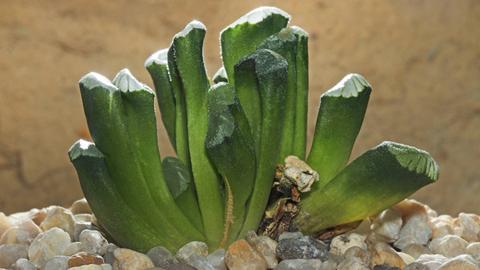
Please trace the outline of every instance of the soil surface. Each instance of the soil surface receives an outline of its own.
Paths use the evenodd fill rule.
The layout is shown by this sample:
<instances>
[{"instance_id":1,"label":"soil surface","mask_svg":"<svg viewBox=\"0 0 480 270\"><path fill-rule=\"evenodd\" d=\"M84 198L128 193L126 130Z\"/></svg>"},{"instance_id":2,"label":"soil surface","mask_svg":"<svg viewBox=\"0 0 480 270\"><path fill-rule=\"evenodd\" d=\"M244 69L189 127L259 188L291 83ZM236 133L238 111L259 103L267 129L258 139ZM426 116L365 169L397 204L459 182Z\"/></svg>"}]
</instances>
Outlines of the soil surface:
<instances>
[{"instance_id":1,"label":"soil surface","mask_svg":"<svg viewBox=\"0 0 480 270\"><path fill-rule=\"evenodd\" d=\"M59 1L3 0L0 4L0 210L8 213L53 204L68 205L82 194L66 153L71 144L80 137L88 137L77 81L86 72L94 70L111 77L121 68L128 67L137 77L151 85L151 81L143 67L144 60L154 51L168 46L173 35L192 19L199 19L208 27L205 56L209 73L213 74L220 65L218 38L219 31L244 13L260 5L276 5L293 15L293 24L301 26L310 33L310 123L314 122L320 95L349 72L362 73L374 87L363 128L354 150L353 157L384 140L392 140L414 145L428 150L441 165L441 176L439 182L420 191L414 196L441 212L454 214L460 211L478 212L480 185L479 161L480 113L480 0L375 1L188 1L184 0L170 1L143 0L139 1ZM163 133L161 147L170 151Z\"/></svg>"}]
</instances>

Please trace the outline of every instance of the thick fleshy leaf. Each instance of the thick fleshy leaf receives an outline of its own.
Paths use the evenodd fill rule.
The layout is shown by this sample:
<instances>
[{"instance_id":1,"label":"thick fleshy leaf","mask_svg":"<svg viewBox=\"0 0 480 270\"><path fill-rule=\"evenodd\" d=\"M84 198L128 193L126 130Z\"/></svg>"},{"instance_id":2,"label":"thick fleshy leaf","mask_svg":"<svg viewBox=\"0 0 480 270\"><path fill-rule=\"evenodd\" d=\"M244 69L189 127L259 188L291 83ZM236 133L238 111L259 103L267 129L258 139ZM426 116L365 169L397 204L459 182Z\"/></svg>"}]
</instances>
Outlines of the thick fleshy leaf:
<instances>
[{"instance_id":1,"label":"thick fleshy leaf","mask_svg":"<svg viewBox=\"0 0 480 270\"><path fill-rule=\"evenodd\" d=\"M309 90L308 69L308 35L304 30L297 26L293 26L291 29L297 40L296 53L296 72L297 76L296 81L297 86L296 99L296 106L295 129L293 147L293 154L305 160L306 150L307 135L308 125L308 94Z\"/></svg>"},{"instance_id":2,"label":"thick fleshy leaf","mask_svg":"<svg viewBox=\"0 0 480 270\"><path fill-rule=\"evenodd\" d=\"M196 228L203 228L202 220L196 197L195 189L190 170L186 166L182 161L174 157L165 157L162 161L162 166L166 183L167 183L169 189L177 204L182 211L189 219Z\"/></svg>"},{"instance_id":3,"label":"thick fleshy leaf","mask_svg":"<svg viewBox=\"0 0 480 270\"><path fill-rule=\"evenodd\" d=\"M367 107L371 90L370 84L359 74L348 74L336 85L322 95L316 123L312 146L311 150L308 157L308 164L319 173L320 179L313 188L320 189L328 183L348 162L353 146L362 124Z\"/></svg>"},{"instance_id":4,"label":"thick fleshy leaf","mask_svg":"<svg viewBox=\"0 0 480 270\"><path fill-rule=\"evenodd\" d=\"M179 159L189 168L191 167L188 141L187 118L187 113L184 89L182 84L181 79L178 73L177 66L175 59L175 47L173 43L168 50L167 55L168 68L173 92L175 101L175 148L178 160Z\"/></svg>"},{"instance_id":5,"label":"thick fleshy leaf","mask_svg":"<svg viewBox=\"0 0 480 270\"><path fill-rule=\"evenodd\" d=\"M191 178L190 173L187 167L178 159L174 157L165 157L162 161L162 165L164 173L165 178L170 191L173 197L176 199L188 190L189 186L194 183Z\"/></svg>"},{"instance_id":6,"label":"thick fleshy leaf","mask_svg":"<svg viewBox=\"0 0 480 270\"><path fill-rule=\"evenodd\" d=\"M366 152L356 159L346 167L322 189L312 190L302 201L300 207L301 211L294 221L304 233L312 234L329 227L361 220L370 216L376 214L402 200L424 186L434 182L438 177L438 166L428 152L410 146L387 141Z\"/></svg>"},{"instance_id":7,"label":"thick fleshy leaf","mask_svg":"<svg viewBox=\"0 0 480 270\"><path fill-rule=\"evenodd\" d=\"M286 60L278 54L270 50L261 49L241 60L235 67L235 77L240 79L236 80L235 89L252 131L253 139L255 143L255 150L257 158L257 168L253 192L248 206L246 219L239 236L241 237L245 235L247 231L257 229L267 203L273 180L276 163L280 154L278 145L280 144L282 131L284 124L285 101L287 88L287 71L288 65Z\"/></svg>"},{"instance_id":8,"label":"thick fleshy leaf","mask_svg":"<svg viewBox=\"0 0 480 270\"><path fill-rule=\"evenodd\" d=\"M224 203L221 193L221 182L207 156L204 142L207 132L207 92L210 87L203 60L203 45L206 29L202 23L197 21L192 21L180 33L176 34L172 43L174 67L183 91L185 101L187 117L188 145L191 168L203 221L204 229L209 244L213 247L217 246L223 237L224 215Z\"/></svg>"},{"instance_id":9,"label":"thick fleshy leaf","mask_svg":"<svg viewBox=\"0 0 480 270\"><path fill-rule=\"evenodd\" d=\"M176 121L175 117L176 113L174 94L168 70L168 49L162 49L152 54L145 62L145 67L149 73L153 81L155 89L156 97L161 113L162 121L169 137L170 141L175 148L176 141L175 136L175 126Z\"/></svg>"},{"instance_id":10,"label":"thick fleshy leaf","mask_svg":"<svg viewBox=\"0 0 480 270\"><path fill-rule=\"evenodd\" d=\"M106 165L104 155L91 143L83 140L79 140L69 149L69 157L77 172L80 182L82 190L97 219L99 224L115 241L120 246L129 248L145 252L151 248L160 244L171 250L177 249L190 240L187 236L176 238L170 237L161 231L157 230L159 227L150 225L145 219L145 216L130 207L119 193L114 182L111 178Z\"/></svg>"},{"instance_id":11,"label":"thick fleshy leaf","mask_svg":"<svg viewBox=\"0 0 480 270\"><path fill-rule=\"evenodd\" d=\"M254 52L259 44L268 37L278 32L288 24L290 17L285 11L274 7L259 7L246 14L222 30L220 37L222 57L227 76L230 83L234 84L234 66L244 57L249 54Z\"/></svg>"},{"instance_id":12,"label":"thick fleshy leaf","mask_svg":"<svg viewBox=\"0 0 480 270\"><path fill-rule=\"evenodd\" d=\"M232 195L231 203L233 217L228 221L228 230L226 233L226 244L235 240L244 221L247 204L254 185L256 169L256 160L253 140L247 118L244 113L235 94L234 88L230 85L222 82L213 86L208 93L208 131L205 143L210 159L220 174L225 179L228 190ZM228 198L225 206L229 207ZM225 212L229 212L227 208Z\"/></svg>"},{"instance_id":13,"label":"thick fleshy leaf","mask_svg":"<svg viewBox=\"0 0 480 270\"><path fill-rule=\"evenodd\" d=\"M279 54L287 60L288 64L288 72L287 89L285 109L285 121L282 130L282 140L280 146L280 154L278 162L279 163L283 162L284 158L290 155L295 155L303 158L305 150L296 152L294 147L295 143L301 144L305 144L305 141L301 142L296 142L296 134L306 125L300 125L297 130L296 124L297 102L297 78L298 74L297 69L297 51L298 37L291 28L284 28L278 33L273 35L265 40L258 48L269 49Z\"/></svg>"},{"instance_id":14,"label":"thick fleshy leaf","mask_svg":"<svg viewBox=\"0 0 480 270\"><path fill-rule=\"evenodd\" d=\"M107 78L95 73L89 73L80 80L80 86L84 109L91 135L97 146L105 156L106 164L116 188L129 206L143 216L151 226L157 226L162 231L182 239L186 236L197 238L203 238L202 234L197 230L181 212L176 205L164 181L159 158L158 148L156 142L156 130L155 117L153 109L153 92L137 81L125 70L118 75L114 86Z\"/></svg>"}]
</instances>

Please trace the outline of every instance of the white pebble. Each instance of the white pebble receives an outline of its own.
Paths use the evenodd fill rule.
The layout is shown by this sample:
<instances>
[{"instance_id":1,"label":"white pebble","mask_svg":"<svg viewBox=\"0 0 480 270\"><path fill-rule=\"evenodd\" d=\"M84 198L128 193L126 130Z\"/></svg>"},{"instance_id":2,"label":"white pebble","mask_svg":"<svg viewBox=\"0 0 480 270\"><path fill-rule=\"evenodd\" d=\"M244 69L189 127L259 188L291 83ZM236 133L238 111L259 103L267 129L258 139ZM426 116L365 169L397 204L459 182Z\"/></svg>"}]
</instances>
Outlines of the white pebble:
<instances>
[{"instance_id":1,"label":"white pebble","mask_svg":"<svg viewBox=\"0 0 480 270\"><path fill-rule=\"evenodd\" d=\"M419 212L419 213L412 215L401 229L398 240L394 244L394 246L401 250L411 244L415 244L426 245L431 237L432 235L432 230L428 221L428 217L425 213Z\"/></svg>"},{"instance_id":2,"label":"white pebble","mask_svg":"<svg viewBox=\"0 0 480 270\"><path fill-rule=\"evenodd\" d=\"M480 269L478 266L478 262L477 262L469 255L463 254L465 255L460 255L450 259L442 264L438 269L439 270L455 270L459 269L466 270L476 270Z\"/></svg>"},{"instance_id":3,"label":"white pebble","mask_svg":"<svg viewBox=\"0 0 480 270\"><path fill-rule=\"evenodd\" d=\"M333 239L330 245L330 252L335 255L343 255L348 249L352 247L357 246L363 249L364 249L368 248L365 242L366 236L355 233L351 233L349 234L339 235L333 238Z\"/></svg>"},{"instance_id":4,"label":"white pebble","mask_svg":"<svg viewBox=\"0 0 480 270\"><path fill-rule=\"evenodd\" d=\"M45 231L55 227L62 229L69 234L73 240L74 234L74 227L75 223L73 215L70 210L64 208L59 206L51 206L47 208L47 216L40 225L41 229Z\"/></svg>"},{"instance_id":5,"label":"white pebble","mask_svg":"<svg viewBox=\"0 0 480 270\"><path fill-rule=\"evenodd\" d=\"M31 245L28 250L28 254L30 259L36 266L40 268L44 266L47 260L57 255L62 255L67 246L71 243L69 234L61 229L55 227L50 229L47 231L39 234L33 241Z\"/></svg>"},{"instance_id":6,"label":"white pebble","mask_svg":"<svg viewBox=\"0 0 480 270\"><path fill-rule=\"evenodd\" d=\"M153 263L148 256L141 253L136 252L132 250L123 248L117 248L113 253L114 257L113 268L115 270L142 270L154 267Z\"/></svg>"},{"instance_id":7,"label":"white pebble","mask_svg":"<svg viewBox=\"0 0 480 270\"><path fill-rule=\"evenodd\" d=\"M399 237L401 227L403 223L401 215L396 210L387 209L380 214L374 221L372 225L372 229L376 234L381 236L385 238L388 242L392 242L396 241Z\"/></svg>"},{"instance_id":8,"label":"white pebble","mask_svg":"<svg viewBox=\"0 0 480 270\"><path fill-rule=\"evenodd\" d=\"M108 245L108 241L104 238L100 232L95 230L83 230L79 236L79 240L81 244L81 249L87 253L103 255L105 254L107 245Z\"/></svg>"},{"instance_id":9,"label":"white pebble","mask_svg":"<svg viewBox=\"0 0 480 270\"><path fill-rule=\"evenodd\" d=\"M443 255L447 257L454 257L465 253L468 242L456 235L448 235L443 237L434 239L430 242L429 247L432 252Z\"/></svg>"}]
</instances>

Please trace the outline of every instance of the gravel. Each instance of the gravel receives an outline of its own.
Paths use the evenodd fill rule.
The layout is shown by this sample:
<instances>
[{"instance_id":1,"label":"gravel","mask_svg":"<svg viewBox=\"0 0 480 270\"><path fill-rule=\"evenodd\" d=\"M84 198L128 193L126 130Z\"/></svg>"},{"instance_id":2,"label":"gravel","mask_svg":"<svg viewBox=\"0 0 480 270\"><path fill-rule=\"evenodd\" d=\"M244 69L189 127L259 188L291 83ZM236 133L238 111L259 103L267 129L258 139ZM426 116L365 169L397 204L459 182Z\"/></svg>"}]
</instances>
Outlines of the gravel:
<instances>
[{"instance_id":1,"label":"gravel","mask_svg":"<svg viewBox=\"0 0 480 270\"><path fill-rule=\"evenodd\" d=\"M18 270L59 270L63 269L80 270L142 270L146 269L169 270L230 270L264 270L268 269L285 270L295 269L318 270L340 270L365 269L388 270L400 269L409 270L436 270L465 269L480 270L480 216L461 212L457 217L446 215L437 215L435 211L413 200L409 200L384 211L377 216L362 224L360 228L321 241L299 232L284 232L276 240L249 231L245 239L238 240L225 248L209 252L206 244L202 242L192 241L173 253L161 246L154 247L144 254L109 243L103 232L91 223L95 219L86 201L82 199L75 202L71 209L55 206L32 210L7 216L0 212L0 268Z\"/></svg>"}]
</instances>

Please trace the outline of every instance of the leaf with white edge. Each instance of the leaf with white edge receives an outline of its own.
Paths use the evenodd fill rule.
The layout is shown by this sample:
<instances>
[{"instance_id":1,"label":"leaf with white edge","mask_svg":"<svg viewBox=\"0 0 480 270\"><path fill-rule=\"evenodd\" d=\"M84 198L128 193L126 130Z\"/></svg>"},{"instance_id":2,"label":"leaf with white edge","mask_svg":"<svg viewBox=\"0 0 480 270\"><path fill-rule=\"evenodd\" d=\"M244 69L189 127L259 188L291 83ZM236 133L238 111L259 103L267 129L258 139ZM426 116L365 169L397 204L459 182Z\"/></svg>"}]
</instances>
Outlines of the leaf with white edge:
<instances>
[{"instance_id":1,"label":"leaf with white edge","mask_svg":"<svg viewBox=\"0 0 480 270\"><path fill-rule=\"evenodd\" d=\"M347 166L325 186L321 189L313 190L302 199L299 215L295 218L295 223L304 233L313 234L330 227L353 222L367 218L397 203L412 194L420 188L436 181L438 177L438 166L428 152L406 145L387 141L364 153Z\"/></svg>"},{"instance_id":2,"label":"leaf with white edge","mask_svg":"<svg viewBox=\"0 0 480 270\"><path fill-rule=\"evenodd\" d=\"M198 201L202 216L205 234L211 246L218 246L223 236L224 218L224 202L222 197L220 188L222 183L208 158L205 147L204 142L208 127L207 98L207 93L210 87L210 83L205 68L203 58L203 44L206 32L205 26L201 23L197 21L192 21L180 33L176 34L172 43L172 48L174 66L182 88L186 107L188 136L188 147L190 159L191 169L194 180Z\"/></svg>"},{"instance_id":3,"label":"leaf with white edge","mask_svg":"<svg viewBox=\"0 0 480 270\"><path fill-rule=\"evenodd\" d=\"M158 226L151 226L141 213L132 208L122 197L116 188L115 184L108 171L105 161L105 157L93 143L83 140L79 140L69 149L69 157L77 172L80 182L82 190L89 204L94 212L99 225L121 246L145 252L159 243L171 250L175 250L185 242L189 238L172 238L158 230Z\"/></svg>"},{"instance_id":4,"label":"leaf with white edge","mask_svg":"<svg viewBox=\"0 0 480 270\"><path fill-rule=\"evenodd\" d=\"M297 37L290 28L283 28L280 32L269 37L263 43L259 45L259 49L269 49L279 54L287 60L288 64L288 74L285 110L285 122L283 127L281 136L282 140L279 146L280 150L279 160L277 160L277 163L282 163L285 158L289 155L298 155L302 153L294 153L294 144L295 134L297 131L295 126L296 122L296 114L297 82L296 57Z\"/></svg>"},{"instance_id":5,"label":"leaf with white edge","mask_svg":"<svg viewBox=\"0 0 480 270\"><path fill-rule=\"evenodd\" d=\"M170 194L163 178L156 139L156 130L155 115L153 109L153 93L148 89L139 89L140 84L128 71L123 71L117 77L115 81L121 89L111 83L107 78L95 73L89 73L80 80L80 88L86 117L90 133L97 147L105 156L106 165L116 188L129 206L143 216L151 226L157 226L162 231L183 240L186 236L202 238L202 234L193 226L177 207L173 198Z\"/></svg>"},{"instance_id":6,"label":"leaf with white edge","mask_svg":"<svg viewBox=\"0 0 480 270\"><path fill-rule=\"evenodd\" d=\"M287 86L288 63L282 56L270 50L260 49L240 61L235 67L235 78L242 78L236 81L235 87L236 93L251 128L257 157L257 168L254 187L248 207L244 225L238 237L244 237L247 231L257 229L267 203L272 185L276 163L280 154L278 146L281 140L282 129L285 123L285 101Z\"/></svg>"},{"instance_id":7,"label":"leaf with white edge","mask_svg":"<svg viewBox=\"0 0 480 270\"><path fill-rule=\"evenodd\" d=\"M127 92L144 91L152 95L153 95L153 91L146 85L138 81L131 73L126 67L118 72L112 81L113 84L121 91L127 93Z\"/></svg>"},{"instance_id":8,"label":"leaf with white edge","mask_svg":"<svg viewBox=\"0 0 480 270\"><path fill-rule=\"evenodd\" d=\"M254 186L256 169L256 160L253 140L247 119L235 95L235 89L230 85L222 82L211 87L208 93L208 130L205 145L211 161L224 180L226 187L226 191L231 192L233 199L226 201L226 213L230 211L234 215L228 221L224 238L224 243L231 243L236 239L244 221L246 207Z\"/></svg>"},{"instance_id":9,"label":"leaf with white edge","mask_svg":"<svg viewBox=\"0 0 480 270\"><path fill-rule=\"evenodd\" d=\"M168 69L168 49L162 49L152 54L145 62L145 66L153 81L155 89L156 97L161 113L162 121L166 130L171 143L176 150L176 145L175 129L176 121L176 110L175 99L171 81Z\"/></svg>"},{"instance_id":10,"label":"leaf with white edge","mask_svg":"<svg viewBox=\"0 0 480 270\"><path fill-rule=\"evenodd\" d=\"M254 52L259 44L268 37L278 32L286 26L290 19L290 15L283 10L273 7L259 7L246 14L222 30L220 39L222 56L223 62L229 82L234 84L234 66L244 57L249 54Z\"/></svg>"},{"instance_id":11,"label":"leaf with white edge","mask_svg":"<svg viewBox=\"0 0 480 270\"><path fill-rule=\"evenodd\" d=\"M371 92L371 86L360 74L348 74L336 85L322 95L316 123L312 146L308 157L307 162L314 170L318 172L320 177L318 182L313 186L313 189L320 189L328 183L348 162L354 143L362 125Z\"/></svg>"}]
</instances>

